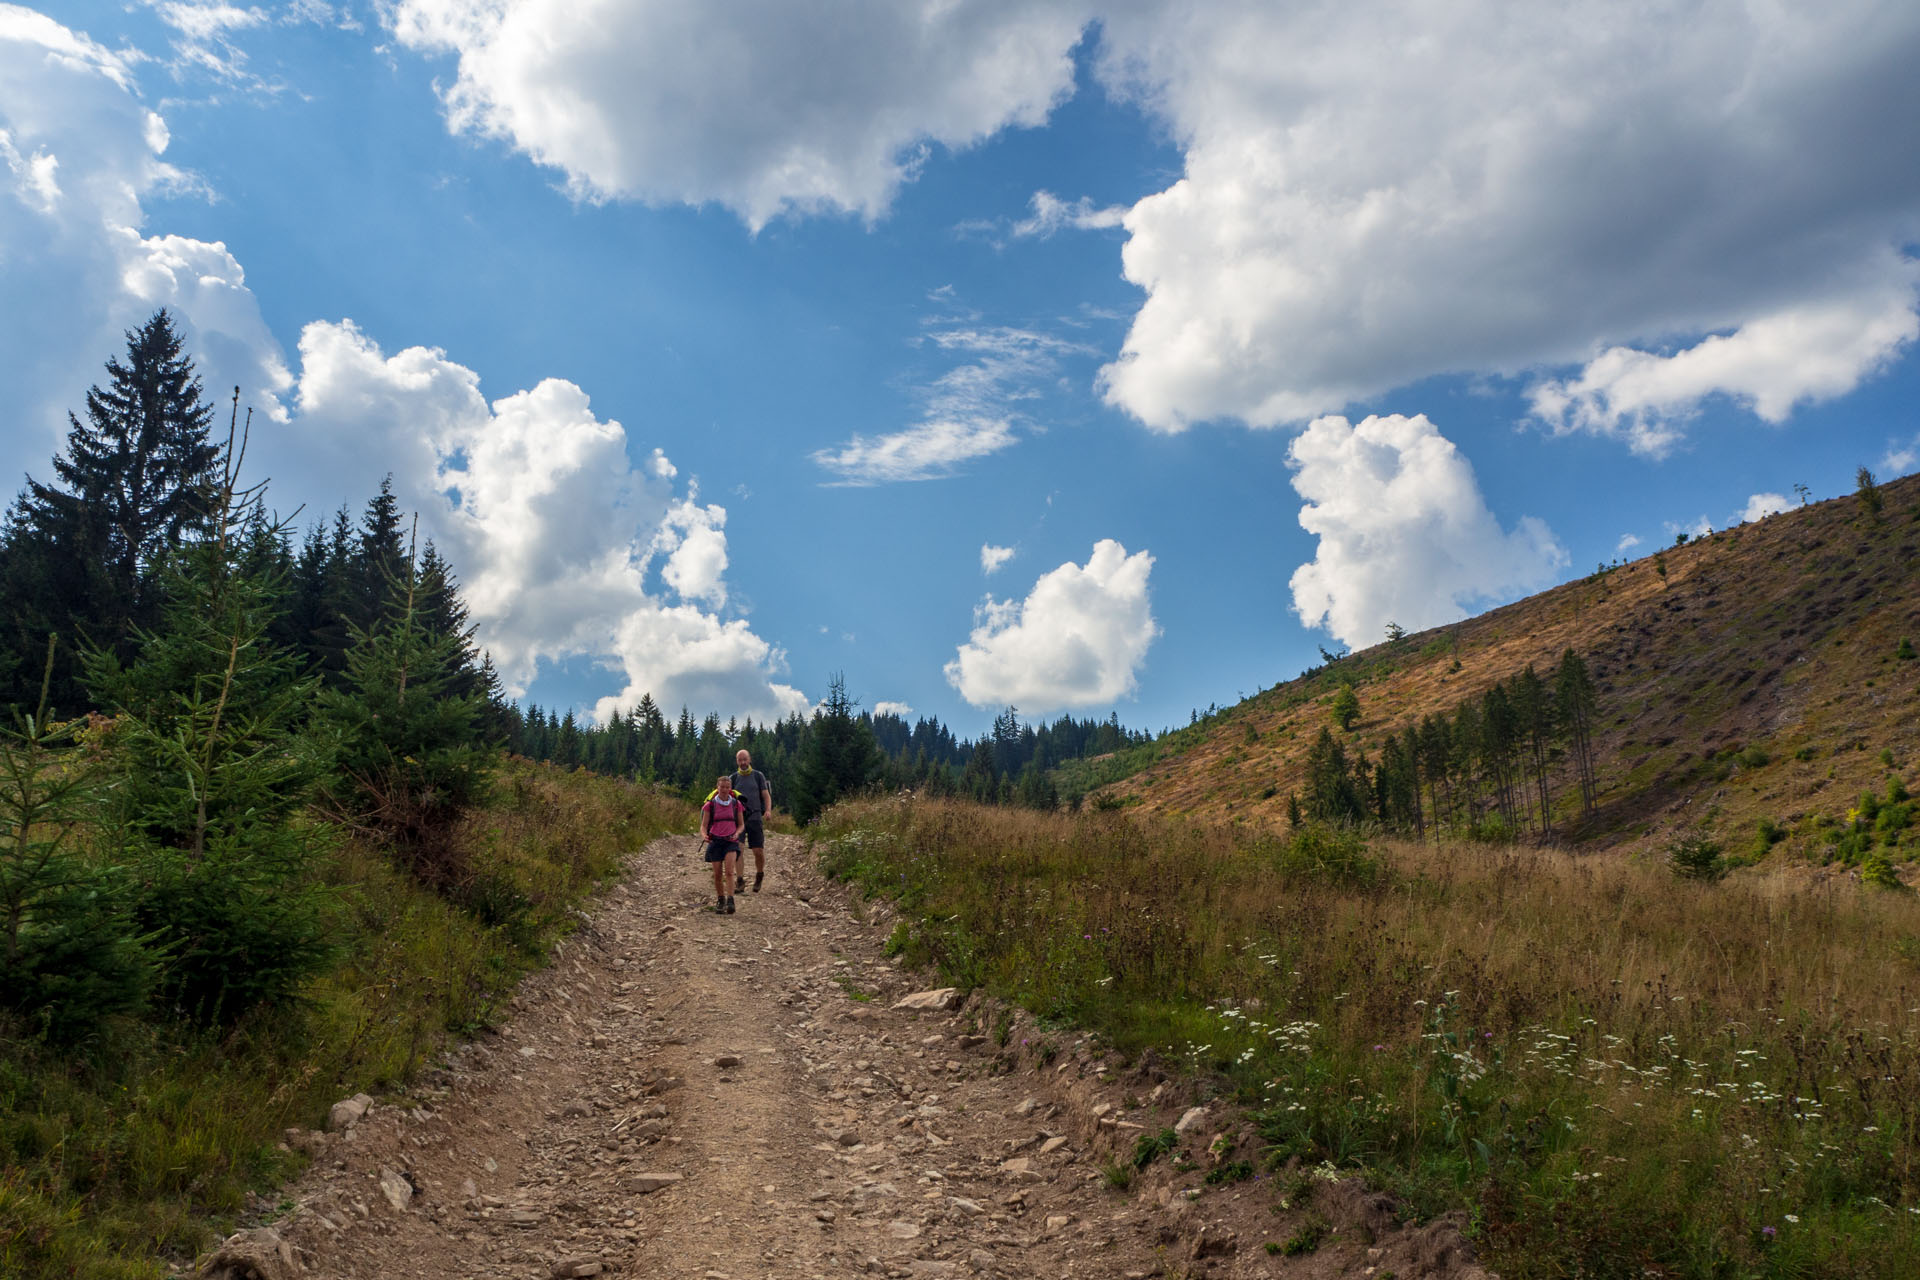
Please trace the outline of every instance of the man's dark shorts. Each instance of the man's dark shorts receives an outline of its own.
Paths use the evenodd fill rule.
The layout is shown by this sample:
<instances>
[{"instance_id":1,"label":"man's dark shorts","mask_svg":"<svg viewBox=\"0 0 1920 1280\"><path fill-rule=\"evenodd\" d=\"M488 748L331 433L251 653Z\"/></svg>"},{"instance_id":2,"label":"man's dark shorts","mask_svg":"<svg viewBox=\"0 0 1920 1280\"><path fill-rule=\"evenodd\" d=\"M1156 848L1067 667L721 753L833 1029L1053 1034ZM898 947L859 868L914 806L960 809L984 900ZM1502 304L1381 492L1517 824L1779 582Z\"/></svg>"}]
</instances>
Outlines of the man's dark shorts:
<instances>
[{"instance_id":1,"label":"man's dark shorts","mask_svg":"<svg viewBox=\"0 0 1920 1280\"><path fill-rule=\"evenodd\" d=\"M764 839L763 820L760 816L748 814L745 821L748 848L758 849L764 847Z\"/></svg>"},{"instance_id":2,"label":"man's dark shorts","mask_svg":"<svg viewBox=\"0 0 1920 1280\"><path fill-rule=\"evenodd\" d=\"M704 860L709 863L722 863L728 854L738 854L741 848L736 840L711 838L706 847Z\"/></svg>"}]
</instances>

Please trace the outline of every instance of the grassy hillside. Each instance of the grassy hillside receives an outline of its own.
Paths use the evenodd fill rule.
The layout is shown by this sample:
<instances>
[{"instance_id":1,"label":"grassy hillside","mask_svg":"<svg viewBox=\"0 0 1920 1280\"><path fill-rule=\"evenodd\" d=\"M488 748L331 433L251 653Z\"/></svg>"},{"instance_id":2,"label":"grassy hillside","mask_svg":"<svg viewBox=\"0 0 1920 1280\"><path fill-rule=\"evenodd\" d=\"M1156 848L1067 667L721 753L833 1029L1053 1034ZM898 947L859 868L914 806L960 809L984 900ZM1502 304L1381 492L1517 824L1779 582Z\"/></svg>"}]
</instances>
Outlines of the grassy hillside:
<instances>
[{"instance_id":1,"label":"grassy hillside","mask_svg":"<svg viewBox=\"0 0 1920 1280\"><path fill-rule=\"evenodd\" d=\"M936 964L944 979L1023 1005L1038 1021L1015 1037L1005 1021L979 1027L1001 1046L1005 1068L1047 1068L1068 1028L1091 1030L1139 1062L1186 1068L1249 1109L1259 1141L1240 1140L1238 1170L1191 1179L1203 1213L1217 1181L1273 1173L1234 1192L1273 1208L1302 1193L1296 1175L1316 1166L1363 1175L1417 1217L1454 1211L1503 1277L1832 1278L1912 1276L1920 1219L1920 897L1831 880L1818 891L1779 892L1779 876L1684 882L1643 861L1457 842L1366 839L1352 830L1310 826L1286 840L1207 822L1088 810L1069 818L921 799L842 804L812 830L825 870L899 906L891 945L911 962ZM1110 1186L1125 1188L1133 1141L1117 1130L1104 1156Z\"/></svg>"},{"instance_id":2,"label":"grassy hillside","mask_svg":"<svg viewBox=\"0 0 1920 1280\"><path fill-rule=\"evenodd\" d=\"M1377 759L1381 738L1432 712L1444 712L1532 663L1547 676L1568 647L1587 658L1599 688L1599 812L1581 824L1562 777L1558 834L1598 846L1630 844L1682 830L1706 829L1735 853L1758 844L1762 818L1787 832L1779 847L1821 860L1864 791L1884 794L1890 774L1911 781L1920 757L1920 661L1899 657L1902 639L1920 645L1920 475L1881 485L1882 509L1876 517L1852 494L1676 546L1470 619L1372 647L1264 692L1147 747L1072 765L1061 789L1170 815L1196 812L1225 790L1250 825L1284 826L1287 795L1304 789L1304 758L1343 682L1354 684L1363 712L1346 741Z\"/></svg>"}]
</instances>

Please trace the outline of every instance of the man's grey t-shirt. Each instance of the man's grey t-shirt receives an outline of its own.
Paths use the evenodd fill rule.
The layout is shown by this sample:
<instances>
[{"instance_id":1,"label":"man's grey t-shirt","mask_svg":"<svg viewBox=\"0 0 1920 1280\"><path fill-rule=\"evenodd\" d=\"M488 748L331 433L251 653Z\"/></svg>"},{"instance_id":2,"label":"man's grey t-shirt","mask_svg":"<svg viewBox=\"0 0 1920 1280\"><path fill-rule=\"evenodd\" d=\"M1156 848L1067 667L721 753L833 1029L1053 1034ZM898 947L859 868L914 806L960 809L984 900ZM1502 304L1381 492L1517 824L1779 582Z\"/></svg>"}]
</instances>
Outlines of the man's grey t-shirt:
<instances>
[{"instance_id":1,"label":"man's grey t-shirt","mask_svg":"<svg viewBox=\"0 0 1920 1280\"><path fill-rule=\"evenodd\" d=\"M744 773L736 771L733 775L733 789L747 809L749 816L757 818L764 816L766 795L770 790L770 784L765 774L756 769Z\"/></svg>"}]
</instances>

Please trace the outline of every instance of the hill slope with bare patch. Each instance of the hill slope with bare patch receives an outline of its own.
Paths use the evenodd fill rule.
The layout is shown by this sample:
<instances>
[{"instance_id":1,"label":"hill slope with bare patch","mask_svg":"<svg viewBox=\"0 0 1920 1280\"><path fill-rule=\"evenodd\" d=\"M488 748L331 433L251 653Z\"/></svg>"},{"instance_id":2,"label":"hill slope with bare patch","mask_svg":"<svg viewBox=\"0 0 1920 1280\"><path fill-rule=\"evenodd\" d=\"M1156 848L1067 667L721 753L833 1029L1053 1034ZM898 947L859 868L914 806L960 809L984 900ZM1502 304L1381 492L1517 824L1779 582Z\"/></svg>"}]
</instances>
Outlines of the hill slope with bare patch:
<instances>
[{"instance_id":1,"label":"hill slope with bare patch","mask_svg":"<svg viewBox=\"0 0 1920 1280\"><path fill-rule=\"evenodd\" d=\"M1122 803L1173 814L1200 811L1226 792L1244 823L1284 825L1287 797L1305 790L1305 757L1343 683L1353 683L1362 711L1345 743L1377 760L1383 738L1434 712L1446 712L1532 664L1546 677L1569 647L1587 659L1598 687L1599 810L1580 822L1564 768L1556 792L1556 833L1606 847L1702 823L1732 841L1767 818L1789 829L1788 848L1812 854L1863 792L1884 790L1888 772L1909 776L1920 741L1920 662L1897 656L1920 639L1920 475L1879 486L1883 507L1875 518L1853 494L1696 539L1472 618L1360 651L1259 694L1127 757L1084 763L1096 803Z\"/></svg>"}]
</instances>

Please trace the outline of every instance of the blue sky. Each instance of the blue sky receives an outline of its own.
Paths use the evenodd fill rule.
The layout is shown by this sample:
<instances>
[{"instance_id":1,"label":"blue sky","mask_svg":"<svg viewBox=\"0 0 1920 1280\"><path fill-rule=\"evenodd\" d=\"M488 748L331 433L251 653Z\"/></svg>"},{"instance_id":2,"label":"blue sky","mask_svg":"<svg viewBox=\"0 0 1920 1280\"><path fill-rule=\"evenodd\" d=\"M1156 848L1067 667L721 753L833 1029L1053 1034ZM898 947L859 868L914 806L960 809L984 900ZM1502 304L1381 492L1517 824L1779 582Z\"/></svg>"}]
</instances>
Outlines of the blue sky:
<instances>
[{"instance_id":1,"label":"blue sky","mask_svg":"<svg viewBox=\"0 0 1920 1280\"><path fill-rule=\"evenodd\" d=\"M1003 704L1163 726L1291 676L1329 647L1445 621L1794 498L1845 491L1861 463L1892 474L1920 465L1915 243L1920 240L1920 14L1907 5L1839 3L1804 18L1715 3L1653 4L1616 17L1584 7L1333 5L709 0L397 0L393 3L77 3L0 10L0 377L11 390L0 461L38 476L121 330L166 304L187 324L210 388L242 383L276 501L325 513L393 479L465 576L486 643L528 697L605 714L638 697L761 717L817 701L835 670L864 705L900 704L977 733Z\"/></svg>"}]
</instances>

